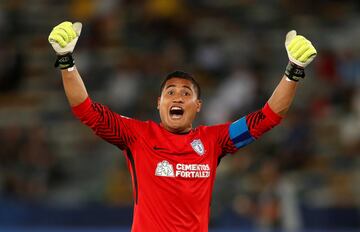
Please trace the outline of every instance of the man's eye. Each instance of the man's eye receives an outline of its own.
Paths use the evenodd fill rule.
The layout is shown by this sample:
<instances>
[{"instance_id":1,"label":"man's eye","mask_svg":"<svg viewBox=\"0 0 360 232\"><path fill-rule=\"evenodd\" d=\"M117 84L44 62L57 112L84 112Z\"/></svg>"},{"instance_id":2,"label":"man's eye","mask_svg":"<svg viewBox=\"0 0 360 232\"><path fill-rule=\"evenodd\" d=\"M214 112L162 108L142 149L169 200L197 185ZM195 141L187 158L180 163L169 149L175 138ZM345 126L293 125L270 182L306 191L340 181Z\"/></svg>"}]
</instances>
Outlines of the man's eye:
<instances>
[{"instance_id":1,"label":"man's eye","mask_svg":"<svg viewBox=\"0 0 360 232\"><path fill-rule=\"evenodd\" d=\"M174 91L168 91L168 95L173 95L174 93Z\"/></svg>"},{"instance_id":2,"label":"man's eye","mask_svg":"<svg viewBox=\"0 0 360 232\"><path fill-rule=\"evenodd\" d=\"M188 92L184 92L183 95L185 96L189 96L192 95Z\"/></svg>"}]
</instances>

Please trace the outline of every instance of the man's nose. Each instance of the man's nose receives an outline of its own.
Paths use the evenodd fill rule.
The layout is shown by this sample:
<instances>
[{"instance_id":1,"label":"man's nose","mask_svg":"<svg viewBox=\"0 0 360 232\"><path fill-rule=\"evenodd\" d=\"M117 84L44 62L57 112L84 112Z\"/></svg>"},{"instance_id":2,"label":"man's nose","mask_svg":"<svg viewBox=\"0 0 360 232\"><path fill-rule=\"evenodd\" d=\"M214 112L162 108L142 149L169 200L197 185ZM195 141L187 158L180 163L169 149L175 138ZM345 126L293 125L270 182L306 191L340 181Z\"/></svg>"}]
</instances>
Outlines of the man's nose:
<instances>
[{"instance_id":1,"label":"man's nose","mask_svg":"<svg viewBox=\"0 0 360 232\"><path fill-rule=\"evenodd\" d=\"M180 94L176 94L173 99L173 102L176 103L183 103L184 101L183 100L183 96Z\"/></svg>"}]
</instances>

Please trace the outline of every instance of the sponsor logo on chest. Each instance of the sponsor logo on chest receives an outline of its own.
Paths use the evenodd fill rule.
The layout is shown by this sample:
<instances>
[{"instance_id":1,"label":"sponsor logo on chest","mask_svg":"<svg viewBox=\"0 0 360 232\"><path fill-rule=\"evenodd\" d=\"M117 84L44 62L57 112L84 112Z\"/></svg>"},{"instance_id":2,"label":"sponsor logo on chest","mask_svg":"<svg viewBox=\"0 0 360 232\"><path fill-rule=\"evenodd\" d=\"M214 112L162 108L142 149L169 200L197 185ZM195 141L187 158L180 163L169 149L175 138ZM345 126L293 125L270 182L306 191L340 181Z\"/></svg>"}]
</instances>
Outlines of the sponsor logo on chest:
<instances>
[{"instance_id":1,"label":"sponsor logo on chest","mask_svg":"<svg viewBox=\"0 0 360 232\"><path fill-rule=\"evenodd\" d=\"M185 164L179 163L175 165L175 169L174 171L173 165L168 162L167 160L164 160L158 163L156 168L155 173L156 176L167 177L172 177L193 178L209 178L210 176L210 168L209 164Z\"/></svg>"}]
</instances>

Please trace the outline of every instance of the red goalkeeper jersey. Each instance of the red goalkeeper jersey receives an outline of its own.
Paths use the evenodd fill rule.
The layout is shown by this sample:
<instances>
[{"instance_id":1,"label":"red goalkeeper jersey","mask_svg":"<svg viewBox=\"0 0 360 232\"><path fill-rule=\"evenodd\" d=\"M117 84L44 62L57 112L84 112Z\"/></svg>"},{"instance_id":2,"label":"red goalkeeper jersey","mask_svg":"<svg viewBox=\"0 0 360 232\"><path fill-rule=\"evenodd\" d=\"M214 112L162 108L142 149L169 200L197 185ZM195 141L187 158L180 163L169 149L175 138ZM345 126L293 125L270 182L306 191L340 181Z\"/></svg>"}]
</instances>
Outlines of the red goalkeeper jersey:
<instances>
[{"instance_id":1,"label":"red goalkeeper jersey","mask_svg":"<svg viewBox=\"0 0 360 232\"><path fill-rule=\"evenodd\" d=\"M141 231L149 232L164 231L189 231L203 232L208 231L211 197L217 166L221 158L228 153L233 153L243 146L251 142L280 121L280 117L271 111L267 104L263 109L248 115L235 122L212 126L200 126L185 134L174 134L166 130L159 124L152 121L140 121L122 116L112 111L104 105L93 102L88 97L83 103L73 108L73 112L82 122L88 126L99 136L124 151L132 178L134 201L134 211L132 231L136 232Z\"/></svg>"}]
</instances>

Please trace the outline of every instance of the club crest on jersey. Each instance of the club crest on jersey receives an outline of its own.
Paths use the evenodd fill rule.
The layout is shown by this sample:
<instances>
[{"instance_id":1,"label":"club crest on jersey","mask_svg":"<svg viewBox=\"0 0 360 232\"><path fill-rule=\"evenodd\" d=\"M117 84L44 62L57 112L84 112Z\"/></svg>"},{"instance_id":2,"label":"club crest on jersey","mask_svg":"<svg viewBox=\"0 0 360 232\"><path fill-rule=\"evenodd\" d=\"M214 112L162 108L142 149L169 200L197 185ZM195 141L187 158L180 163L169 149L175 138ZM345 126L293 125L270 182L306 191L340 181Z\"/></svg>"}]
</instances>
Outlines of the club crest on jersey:
<instances>
[{"instance_id":1,"label":"club crest on jersey","mask_svg":"<svg viewBox=\"0 0 360 232\"><path fill-rule=\"evenodd\" d=\"M191 144L191 145L193 149L197 154L201 156L204 155L205 151L203 144L200 139L196 139L192 141Z\"/></svg>"},{"instance_id":2,"label":"club crest on jersey","mask_svg":"<svg viewBox=\"0 0 360 232\"><path fill-rule=\"evenodd\" d=\"M174 172L172 164L165 160L162 161L158 163L155 171L155 175L157 176L170 177L174 177Z\"/></svg>"}]
</instances>

